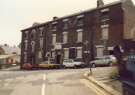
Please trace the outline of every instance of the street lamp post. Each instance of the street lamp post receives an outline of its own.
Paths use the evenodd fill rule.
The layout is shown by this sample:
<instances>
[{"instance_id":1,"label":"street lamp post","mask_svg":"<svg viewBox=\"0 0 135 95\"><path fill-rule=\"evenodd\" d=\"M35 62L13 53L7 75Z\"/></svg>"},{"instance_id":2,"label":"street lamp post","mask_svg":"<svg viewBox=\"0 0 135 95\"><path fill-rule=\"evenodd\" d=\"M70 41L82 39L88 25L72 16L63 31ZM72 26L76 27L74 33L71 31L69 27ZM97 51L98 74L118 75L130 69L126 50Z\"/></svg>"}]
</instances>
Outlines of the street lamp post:
<instances>
[{"instance_id":1,"label":"street lamp post","mask_svg":"<svg viewBox=\"0 0 135 95\"><path fill-rule=\"evenodd\" d=\"M89 47L89 43L87 39L84 43L85 47L86 47L86 51L83 52L85 53L87 57L86 58L86 64L88 64L90 68L90 75L92 75L91 63L90 65L89 60L89 56L90 52Z\"/></svg>"}]
</instances>

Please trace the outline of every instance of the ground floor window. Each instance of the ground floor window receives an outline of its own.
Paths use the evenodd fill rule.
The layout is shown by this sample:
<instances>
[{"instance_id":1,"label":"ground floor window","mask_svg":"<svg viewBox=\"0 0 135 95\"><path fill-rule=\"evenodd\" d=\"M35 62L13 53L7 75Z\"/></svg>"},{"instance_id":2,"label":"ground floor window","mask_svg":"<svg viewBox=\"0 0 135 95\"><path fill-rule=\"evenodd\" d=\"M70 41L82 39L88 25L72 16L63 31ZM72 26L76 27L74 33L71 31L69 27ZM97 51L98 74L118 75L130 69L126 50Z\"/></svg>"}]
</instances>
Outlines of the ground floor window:
<instances>
[{"instance_id":1,"label":"ground floor window","mask_svg":"<svg viewBox=\"0 0 135 95\"><path fill-rule=\"evenodd\" d=\"M64 48L64 59L69 59L69 49L68 48Z\"/></svg>"},{"instance_id":2,"label":"ground floor window","mask_svg":"<svg viewBox=\"0 0 135 95\"><path fill-rule=\"evenodd\" d=\"M51 56L53 58L55 58L55 51L52 51Z\"/></svg>"},{"instance_id":3,"label":"ground floor window","mask_svg":"<svg viewBox=\"0 0 135 95\"><path fill-rule=\"evenodd\" d=\"M97 49L96 53L97 51L97 57L99 57L103 56L104 52L104 47L102 46L98 46L96 47Z\"/></svg>"},{"instance_id":4,"label":"ground floor window","mask_svg":"<svg viewBox=\"0 0 135 95\"><path fill-rule=\"evenodd\" d=\"M69 50L69 59L75 59L76 57L76 48L75 47L71 47Z\"/></svg>"},{"instance_id":5,"label":"ground floor window","mask_svg":"<svg viewBox=\"0 0 135 95\"><path fill-rule=\"evenodd\" d=\"M77 58L82 58L82 47L77 47Z\"/></svg>"},{"instance_id":6,"label":"ground floor window","mask_svg":"<svg viewBox=\"0 0 135 95\"><path fill-rule=\"evenodd\" d=\"M39 51L38 56L39 59L43 58L42 57L42 53L43 52Z\"/></svg>"}]
</instances>

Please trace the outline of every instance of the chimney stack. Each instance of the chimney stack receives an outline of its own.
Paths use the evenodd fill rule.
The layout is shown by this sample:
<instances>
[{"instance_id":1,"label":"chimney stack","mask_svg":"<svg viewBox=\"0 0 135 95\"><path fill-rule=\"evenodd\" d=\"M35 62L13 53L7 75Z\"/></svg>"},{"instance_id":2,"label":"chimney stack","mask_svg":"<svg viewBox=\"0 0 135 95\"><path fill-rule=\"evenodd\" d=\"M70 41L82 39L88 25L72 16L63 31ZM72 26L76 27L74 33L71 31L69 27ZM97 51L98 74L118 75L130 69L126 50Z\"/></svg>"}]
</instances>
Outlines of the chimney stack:
<instances>
[{"instance_id":1,"label":"chimney stack","mask_svg":"<svg viewBox=\"0 0 135 95\"><path fill-rule=\"evenodd\" d=\"M59 18L55 16L54 18L53 16L53 20L57 20Z\"/></svg>"},{"instance_id":2,"label":"chimney stack","mask_svg":"<svg viewBox=\"0 0 135 95\"><path fill-rule=\"evenodd\" d=\"M104 5L104 4L103 0L97 0L97 8L105 6Z\"/></svg>"}]
</instances>

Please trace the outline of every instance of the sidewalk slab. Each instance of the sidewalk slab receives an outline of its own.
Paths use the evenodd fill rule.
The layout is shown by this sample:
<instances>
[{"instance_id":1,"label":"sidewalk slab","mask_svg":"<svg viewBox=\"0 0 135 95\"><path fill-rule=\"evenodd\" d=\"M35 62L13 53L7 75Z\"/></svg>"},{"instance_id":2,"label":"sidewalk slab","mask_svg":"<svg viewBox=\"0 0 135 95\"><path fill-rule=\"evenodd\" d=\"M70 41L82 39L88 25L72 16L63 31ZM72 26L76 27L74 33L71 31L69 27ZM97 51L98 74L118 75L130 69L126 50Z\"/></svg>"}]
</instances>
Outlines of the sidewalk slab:
<instances>
[{"instance_id":1,"label":"sidewalk slab","mask_svg":"<svg viewBox=\"0 0 135 95\"><path fill-rule=\"evenodd\" d=\"M115 90L109 86L101 82L96 80L96 79L91 76L90 76L88 72L87 71L84 75L85 78L97 86L101 89L105 91L107 93L109 94L107 95L121 95L123 94Z\"/></svg>"}]
</instances>

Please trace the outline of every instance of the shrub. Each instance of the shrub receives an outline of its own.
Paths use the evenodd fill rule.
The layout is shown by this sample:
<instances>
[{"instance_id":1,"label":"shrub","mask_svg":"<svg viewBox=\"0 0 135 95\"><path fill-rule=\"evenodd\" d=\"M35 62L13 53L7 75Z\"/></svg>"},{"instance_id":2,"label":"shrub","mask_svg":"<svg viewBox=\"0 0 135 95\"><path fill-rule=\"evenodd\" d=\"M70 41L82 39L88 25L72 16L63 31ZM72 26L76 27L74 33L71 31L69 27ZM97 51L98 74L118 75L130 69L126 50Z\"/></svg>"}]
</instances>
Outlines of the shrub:
<instances>
[{"instance_id":1,"label":"shrub","mask_svg":"<svg viewBox=\"0 0 135 95\"><path fill-rule=\"evenodd\" d=\"M110 74L110 78L113 79L118 79L119 77L119 73L117 69L113 70Z\"/></svg>"}]
</instances>

